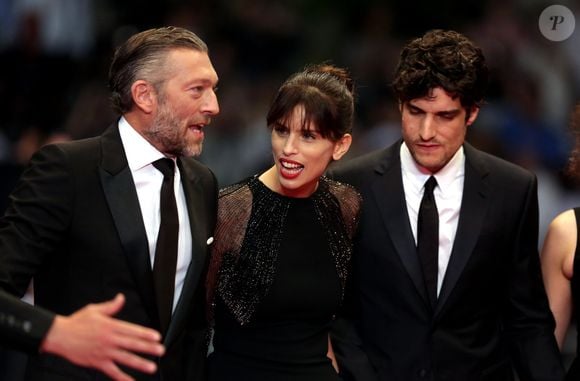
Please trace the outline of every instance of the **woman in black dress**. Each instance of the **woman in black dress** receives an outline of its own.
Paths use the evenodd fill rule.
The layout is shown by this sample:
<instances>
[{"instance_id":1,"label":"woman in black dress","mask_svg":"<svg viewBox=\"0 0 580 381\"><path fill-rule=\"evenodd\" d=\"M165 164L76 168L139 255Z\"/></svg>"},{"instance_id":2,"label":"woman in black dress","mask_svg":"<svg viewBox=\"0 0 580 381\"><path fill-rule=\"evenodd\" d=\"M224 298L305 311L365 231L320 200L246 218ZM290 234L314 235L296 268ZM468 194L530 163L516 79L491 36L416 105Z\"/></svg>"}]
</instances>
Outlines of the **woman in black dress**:
<instances>
[{"instance_id":1,"label":"woman in black dress","mask_svg":"<svg viewBox=\"0 0 580 381\"><path fill-rule=\"evenodd\" d=\"M541 255L542 271L546 290L556 323L555 335L558 344L561 349L573 316L576 327L580 327L580 239L580 208L574 208L565 211L558 215L551 223L548 229ZM573 178L580 179L580 103L575 108L572 119L572 131L576 137L576 144L571 156L568 171ZM566 381L580 381L580 360L577 355L566 375ZM580 341L578 335L577 346Z\"/></svg>"},{"instance_id":2,"label":"woman in black dress","mask_svg":"<svg viewBox=\"0 0 580 381\"><path fill-rule=\"evenodd\" d=\"M218 219L208 278L208 297L210 305L210 319L214 322L213 351L209 358L209 381L241 380L298 381L339 381L329 338L330 326L343 298L351 254L351 240L356 227L361 199L359 194L350 186L333 181L323 176L329 163L342 157L350 147L353 112L352 83L345 70L329 65L309 67L289 78L280 88L268 112L267 121L271 136L274 165L265 172L220 191Z\"/></svg>"}]
</instances>

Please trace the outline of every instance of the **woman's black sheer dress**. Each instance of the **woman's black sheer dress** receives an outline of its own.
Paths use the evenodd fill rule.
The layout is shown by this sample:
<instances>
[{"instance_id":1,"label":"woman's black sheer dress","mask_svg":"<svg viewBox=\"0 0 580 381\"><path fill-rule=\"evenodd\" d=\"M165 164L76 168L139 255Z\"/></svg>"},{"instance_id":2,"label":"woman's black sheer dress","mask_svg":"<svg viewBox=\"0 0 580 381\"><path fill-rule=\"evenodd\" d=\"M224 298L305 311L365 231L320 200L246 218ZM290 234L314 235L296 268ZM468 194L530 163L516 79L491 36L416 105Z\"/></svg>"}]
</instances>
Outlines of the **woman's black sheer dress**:
<instances>
[{"instance_id":1,"label":"woman's black sheer dress","mask_svg":"<svg viewBox=\"0 0 580 381\"><path fill-rule=\"evenodd\" d=\"M360 200L359 196L351 187L324 179L315 193L309 198L288 198L271 191L255 177L240 185L225 189L220 196L220 212L210 273L215 275L214 285L207 284L216 291L210 298L214 303L213 316L215 327L213 343L214 350L209 359L209 381L243 380L300 381L339 381L338 377L327 355L330 324L341 303L351 249L351 238L356 222ZM224 240L225 248L219 245L219 239ZM230 215L231 208L235 209L234 216Z\"/></svg>"}]
</instances>

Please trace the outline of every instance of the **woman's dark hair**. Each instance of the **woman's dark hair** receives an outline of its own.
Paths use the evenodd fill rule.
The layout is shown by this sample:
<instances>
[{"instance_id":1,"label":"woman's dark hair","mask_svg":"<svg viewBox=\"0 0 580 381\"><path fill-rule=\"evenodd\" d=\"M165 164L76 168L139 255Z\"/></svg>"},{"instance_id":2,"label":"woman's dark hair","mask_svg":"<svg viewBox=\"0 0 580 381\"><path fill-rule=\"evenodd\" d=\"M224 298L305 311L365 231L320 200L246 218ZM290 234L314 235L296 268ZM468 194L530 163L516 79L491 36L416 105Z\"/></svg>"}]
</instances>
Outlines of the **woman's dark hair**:
<instances>
[{"instance_id":1,"label":"woman's dark hair","mask_svg":"<svg viewBox=\"0 0 580 381\"><path fill-rule=\"evenodd\" d=\"M285 124L286 119L290 117L295 107L300 105L304 107L304 119L301 127L306 130L311 123L316 126L321 136L334 141L340 139L343 135L352 131L354 108L353 82L346 70L329 64L307 66L303 71L294 74L281 85L270 107L267 117L267 124L271 130L276 123Z\"/></svg>"},{"instance_id":2,"label":"woman's dark hair","mask_svg":"<svg viewBox=\"0 0 580 381\"><path fill-rule=\"evenodd\" d=\"M400 102L404 103L413 99L426 97L433 88L440 87L453 97L459 97L462 106L468 109L481 106L488 83L488 71L482 51L463 35L454 31L432 30L421 37L413 40L403 48L392 85L394 91Z\"/></svg>"},{"instance_id":3,"label":"woman's dark hair","mask_svg":"<svg viewBox=\"0 0 580 381\"><path fill-rule=\"evenodd\" d=\"M133 104L131 89L132 84L138 79L142 79L152 83L158 89L163 76L165 59L169 51L179 48L191 49L203 52L208 52L207 45L194 33L186 29L178 27L162 27L141 32L132 36L116 50L109 71L109 87L112 93L111 98L113 108L122 114L130 110Z\"/></svg>"}]
</instances>

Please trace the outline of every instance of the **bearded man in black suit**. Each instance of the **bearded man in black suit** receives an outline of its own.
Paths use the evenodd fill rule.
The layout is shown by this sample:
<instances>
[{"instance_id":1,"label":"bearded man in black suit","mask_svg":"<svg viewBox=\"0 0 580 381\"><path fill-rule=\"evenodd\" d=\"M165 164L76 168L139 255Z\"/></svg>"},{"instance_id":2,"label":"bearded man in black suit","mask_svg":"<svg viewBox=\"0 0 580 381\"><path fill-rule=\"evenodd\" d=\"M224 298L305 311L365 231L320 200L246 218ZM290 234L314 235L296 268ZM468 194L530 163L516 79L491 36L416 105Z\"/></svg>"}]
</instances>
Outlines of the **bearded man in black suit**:
<instances>
[{"instance_id":1,"label":"bearded man in black suit","mask_svg":"<svg viewBox=\"0 0 580 381\"><path fill-rule=\"evenodd\" d=\"M163 336L165 355L155 359L159 369L153 376L127 370L128 374L141 380L199 380L203 375L207 344L203 288L208 249L216 218L217 182L212 172L192 157L201 153L205 128L219 111L215 90L218 78L209 58L206 44L192 32L181 28L165 27L141 32L131 37L117 49L110 68L109 79L113 104L122 116L99 137L45 146L34 155L11 196L11 201L5 215L0 221L0 289L21 297L33 277L36 304L57 314L68 315L90 303L103 302L122 292L126 301L116 318L158 330ZM37 354L29 359L27 378L35 380L105 380L104 374L46 354Z\"/></svg>"}]
</instances>

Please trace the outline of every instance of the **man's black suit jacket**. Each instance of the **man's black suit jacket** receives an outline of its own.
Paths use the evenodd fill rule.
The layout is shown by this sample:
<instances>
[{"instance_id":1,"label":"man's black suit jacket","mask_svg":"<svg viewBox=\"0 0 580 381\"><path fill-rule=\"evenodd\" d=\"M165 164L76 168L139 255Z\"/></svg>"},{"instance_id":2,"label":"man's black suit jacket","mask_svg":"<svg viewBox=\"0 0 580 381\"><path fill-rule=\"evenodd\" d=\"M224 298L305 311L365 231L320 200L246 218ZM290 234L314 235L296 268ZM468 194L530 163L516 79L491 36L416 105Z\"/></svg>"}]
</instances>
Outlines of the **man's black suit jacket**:
<instances>
[{"instance_id":1,"label":"man's black suit jacket","mask_svg":"<svg viewBox=\"0 0 580 381\"><path fill-rule=\"evenodd\" d=\"M558 349L553 335L554 323L542 282L537 246L538 228L537 180L532 173L464 144L465 160L464 187L457 231L450 260L435 310L430 307L407 211L403 186L398 142L390 147L350 161L330 173L334 178L354 185L363 195L363 209L353 256L353 270L344 318L337 322L333 341L344 379L361 381L466 380L513 381L513 368L517 370L521 381L536 380L563 380L563 372Z\"/></svg>"},{"instance_id":2,"label":"man's black suit jacket","mask_svg":"<svg viewBox=\"0 0 580 381\"><path fill-rule=\"evenodd\" d=\"M0 290L0 346L7 348L33 352L38 350L41 343L53 322L54 318L54 314L37 307L33 307L17 298Z\"/></svg>"},{"instance_id":3,"label":"man's black suit jacket","mask_svg":"<svg viewBox=\"0 0 580 381\"><path fill-rule=\"evenodd\" d=\"M117 317L127 321L159 329L159 323L153 288L152 273L147 239L136 191L117 127L113 125L101 137L47 146L35 154L11 196L11 202L5 215L0 221L0 288L17 296L24 294L30 280L34 276L35 303L55 313L67 315L90 303L106 301L122 291L126 297L126 305ZM132 372L139 380L199 380L203 373L206 353L206 332L204 298L204 282L208 250L207 241L212 235L215 224L217 199L217 180L209 169L191 158L179 158L178 163L187 204L192 234L192 261L186 275L183 290L164 341L166 353L160 360L158 373L153 376ZM75 366L67 361L49 355L37 355L30 358L27 375L32 380L65 380L106 379L101 373Z\"/></svg>"}]
</instances>

